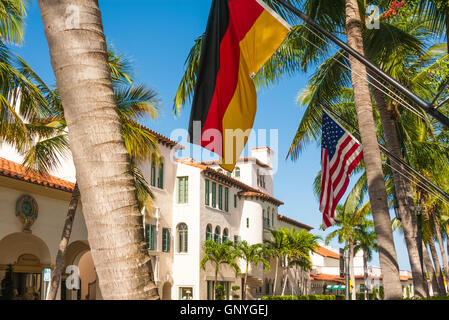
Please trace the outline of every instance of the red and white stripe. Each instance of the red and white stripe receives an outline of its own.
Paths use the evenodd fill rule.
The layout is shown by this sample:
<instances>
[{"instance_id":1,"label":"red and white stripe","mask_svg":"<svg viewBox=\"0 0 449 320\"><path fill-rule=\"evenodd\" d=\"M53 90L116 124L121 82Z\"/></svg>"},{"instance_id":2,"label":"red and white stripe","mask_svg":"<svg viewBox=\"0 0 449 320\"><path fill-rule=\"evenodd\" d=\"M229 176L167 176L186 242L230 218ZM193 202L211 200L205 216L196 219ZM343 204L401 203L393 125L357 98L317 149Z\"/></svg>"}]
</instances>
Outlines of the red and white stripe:
<instances>
[{"instance_id":1,"label":"red and white stripe","mask_svg":"<svg viewBox=\"0 0 449 320\"><path fill-rule=\"evenodd\" d=\"M363 156L362 147L358 141L348 133L345 133L337 144L336 151L332 159L329 159L329 157L327 149L322 148L321 159L322 169L320 206L320 210L323 214L323 223L326 228L336 223L336 219L335 208L345 192L349 183L349 176L357 165L361 160Z\"/></svg>"}]
</instances>

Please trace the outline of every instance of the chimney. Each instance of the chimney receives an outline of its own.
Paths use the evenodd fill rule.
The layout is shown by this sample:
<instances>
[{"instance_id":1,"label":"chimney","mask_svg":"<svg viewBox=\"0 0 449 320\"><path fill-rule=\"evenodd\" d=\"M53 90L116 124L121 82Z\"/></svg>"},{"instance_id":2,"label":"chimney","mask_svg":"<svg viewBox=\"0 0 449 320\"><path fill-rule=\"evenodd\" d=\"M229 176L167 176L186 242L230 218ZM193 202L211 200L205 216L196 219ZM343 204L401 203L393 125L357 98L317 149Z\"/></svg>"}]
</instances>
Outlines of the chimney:
<instances>
[{"instance_id":1,"label":"chimney","mask_svg":"<svg viewBox=\"0 0 449 320\"><path fill-rule=\"evenodd\" d=\"M273 167L273 160L274 152L268 146L265 146L261 147L256 147L251 149L251 156L254 157L261 162L267 165L271 168Z\"/></svg>"}]
</instances>

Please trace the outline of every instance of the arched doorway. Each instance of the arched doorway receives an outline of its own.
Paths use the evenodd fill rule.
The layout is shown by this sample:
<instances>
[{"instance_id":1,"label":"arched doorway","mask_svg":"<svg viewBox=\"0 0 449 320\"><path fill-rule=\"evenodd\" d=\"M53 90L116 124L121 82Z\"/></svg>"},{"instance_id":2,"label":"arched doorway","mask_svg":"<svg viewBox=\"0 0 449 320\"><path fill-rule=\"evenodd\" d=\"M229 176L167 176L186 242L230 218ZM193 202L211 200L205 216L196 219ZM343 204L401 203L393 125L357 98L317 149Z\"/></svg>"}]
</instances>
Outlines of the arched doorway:
<instances>
[{"instance_id":1,"label":"arched doorway","mask_svg":"<svg viewBox=\"0 0 449 320\"><path fill-rule=\"evenodd\" d=\"M6 277L11 280L9 286L12 293L11 298L17 300L38 300L45 299L46 289L47 285L44 285L43 277L44 269L50 269L51 256L48 247L42 239L30 233L20 232L8 235L0 240L0 280Z\"/></svg>"},{"instance_id":2,"label":"arched doorway","mask_svg":"<svg viewBox=\"0 0 449 320\"><path fill-rule=\"evenodd\" d=\"M172 287L171 283L167 282L165 282L163 286L162 293L162 300L171 300L171 295Z\"/></svg>"},{"instance_id":3,"label":"arched doorway","mask_svg":"<svg viewBox=\"0 0 449 320\"><path fill-rule=\"evenodd\" d=\"M67 247L65 258L65 265L63 270L63 274L61 282L61 300L95 300L99 298L99 290L97 277L89 245L88 245L87 241L75 241ZM73 281L75 274L76 271L79 277L78 283ZM70 267L68 270L71 274L64 274L68 267Z\"/></svg>"}]
</instances>

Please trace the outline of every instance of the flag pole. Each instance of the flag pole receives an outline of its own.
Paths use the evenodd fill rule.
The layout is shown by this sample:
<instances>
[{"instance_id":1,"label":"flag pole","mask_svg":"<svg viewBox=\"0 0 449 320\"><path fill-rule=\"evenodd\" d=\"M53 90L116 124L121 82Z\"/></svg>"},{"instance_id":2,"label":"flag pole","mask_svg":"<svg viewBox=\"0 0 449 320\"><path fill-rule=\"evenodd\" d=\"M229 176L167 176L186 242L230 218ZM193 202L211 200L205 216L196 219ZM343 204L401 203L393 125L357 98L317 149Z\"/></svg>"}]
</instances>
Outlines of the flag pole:
<instances>
[{"instance_id":1,"label":"flag pole","mask_svg":"<svg viewBox=\"0 0 449 320\"><path fill-rule=\"evenodd\" d=\"M292 13L301 19L314 29L329 39L334 43L363 64L372 71L375 75L379 77L402 93L406 97L422 108L425 112L431 115L447 127L449 127L449 118L448 118L437 110L433 105L426 102L406 87L393 78L370 61L346 43L335 36L317 23L308 16L289 3L288 3L283 0L276 0L276 2L282 5Z\"/></svg>"}]
</instances>

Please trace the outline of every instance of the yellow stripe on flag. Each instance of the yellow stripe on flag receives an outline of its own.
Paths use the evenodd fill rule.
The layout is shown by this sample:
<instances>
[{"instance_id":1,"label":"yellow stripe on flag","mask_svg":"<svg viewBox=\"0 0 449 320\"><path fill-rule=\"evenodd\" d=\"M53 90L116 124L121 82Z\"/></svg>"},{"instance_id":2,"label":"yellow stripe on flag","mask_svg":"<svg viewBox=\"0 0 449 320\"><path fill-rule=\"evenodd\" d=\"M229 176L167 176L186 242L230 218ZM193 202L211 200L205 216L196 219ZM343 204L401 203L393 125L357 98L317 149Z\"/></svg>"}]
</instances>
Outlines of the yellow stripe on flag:
<instances>
[{"instance_id":1,"label":"yellow stripe on flag","mask_svg":"<svg viewBox=\"0 0 449 320\"><path fill-rule=\"evenodd\" d=\"M222 120L223 128L223 155L220 166L227 171L232 172L240 155L244 148L249 137L250 129L252 129L257 107L257 96L255 87L253 81L250 76L256 74L282 43L290 30L280 21L265 9L240 44L240 62L238 80L237 86L233 97L226 111Z\"/></svg>"}]
</instances>

